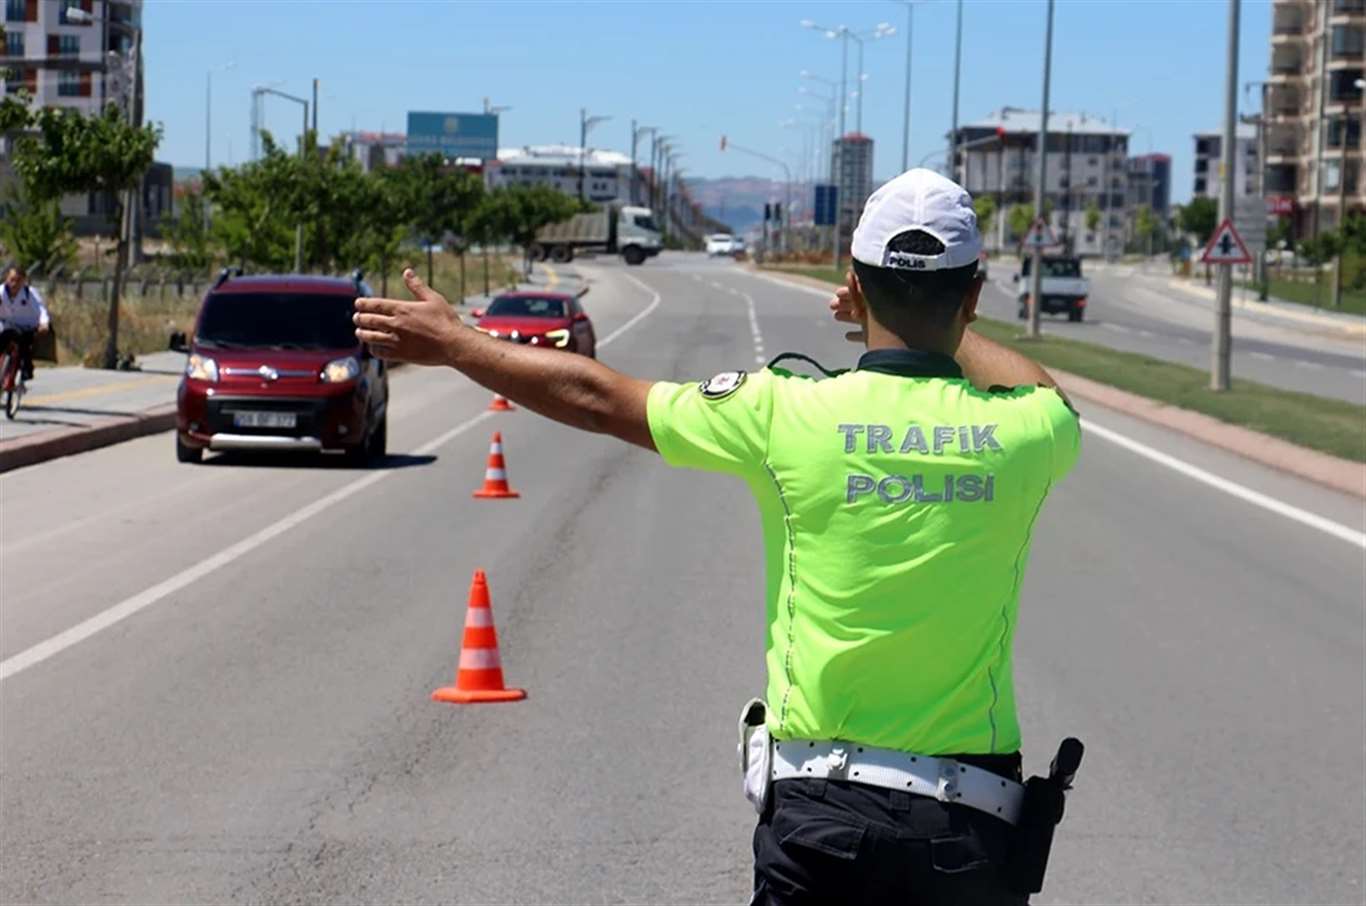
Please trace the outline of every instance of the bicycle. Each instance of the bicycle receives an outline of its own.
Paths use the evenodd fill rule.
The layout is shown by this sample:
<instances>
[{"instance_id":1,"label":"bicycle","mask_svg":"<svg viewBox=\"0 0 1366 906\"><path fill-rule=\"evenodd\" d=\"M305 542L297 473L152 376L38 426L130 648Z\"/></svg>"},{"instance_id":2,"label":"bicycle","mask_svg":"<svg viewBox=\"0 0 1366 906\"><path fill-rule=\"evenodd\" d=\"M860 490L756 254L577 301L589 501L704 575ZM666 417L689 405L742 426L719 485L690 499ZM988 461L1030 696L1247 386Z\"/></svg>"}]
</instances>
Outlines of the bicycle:
<instances>
[{"instance_id":1,"label":"bicycle","mask_svg":"<svg viewBox=\"0 0 1366 906\"><path fill-rule=\"evenodd\" d=\"M20 407L22 398L26 391L26 383L23 376L21 361L22 357L19 348L17 339L11 338L3 352L0 352L0 391L4 396L4 410L7 419L13 420Z\"/></svg>"}]
</instances>

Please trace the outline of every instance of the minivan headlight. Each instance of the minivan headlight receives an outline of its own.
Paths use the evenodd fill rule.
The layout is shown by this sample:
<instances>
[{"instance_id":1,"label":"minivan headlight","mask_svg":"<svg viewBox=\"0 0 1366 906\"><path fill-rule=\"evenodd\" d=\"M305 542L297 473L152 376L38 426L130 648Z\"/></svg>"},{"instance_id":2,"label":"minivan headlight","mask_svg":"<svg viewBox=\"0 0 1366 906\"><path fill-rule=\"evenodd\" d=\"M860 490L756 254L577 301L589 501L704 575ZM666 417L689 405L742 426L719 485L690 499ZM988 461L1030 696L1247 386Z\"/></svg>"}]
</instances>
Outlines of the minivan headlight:
<instances>
[{"instance_id":1,"label":"minivan headlight","mask_svg":"<svg viewBox=\"0 0 1366 906\"><path fill-rule=\"evenodd\" d=\"M321 379L328 383L342 383L356 379L360 373L360 366L358 360L354 357L349 356L326 363L321 373Z\"/></svg>"},{"instance_id":2,"label":"minivan headlight","mask_svg":"<svg viewBox=\"0 0 1366 906\"><path fill-rule=\"evenodd\" d=\"M188 359L185 373L188 378L214 383L218 382L219 378L217 363L211 358L197 354L191 354Z\"/></svg>"},{"instance_id":3,"label":"minivan headlight","mask_svg":"<svg viewBox=\"0 0 1366 906\"><path fill-rule=\"evenodd\" d=\"M546 332L545 337L549 341L557 348L564 348L569 344L570 331L566 329L559 329Z\"/></svg>"}]
</instances>

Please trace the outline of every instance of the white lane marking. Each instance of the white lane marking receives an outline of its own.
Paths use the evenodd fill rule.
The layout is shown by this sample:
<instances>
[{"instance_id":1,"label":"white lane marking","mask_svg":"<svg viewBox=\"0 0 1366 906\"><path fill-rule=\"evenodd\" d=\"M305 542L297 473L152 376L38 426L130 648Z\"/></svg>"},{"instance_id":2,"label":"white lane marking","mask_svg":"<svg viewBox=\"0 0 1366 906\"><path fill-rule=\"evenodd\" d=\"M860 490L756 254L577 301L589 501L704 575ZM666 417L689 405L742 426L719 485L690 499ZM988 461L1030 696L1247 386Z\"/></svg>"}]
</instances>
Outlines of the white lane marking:
<instances>
[{"instance_id":1,"label":"white lane marking","mask_svg":"<svg viewBox=\"0 0 1366 906\"><path fill-rule=\"evenodd\" d=\"M0 682L46 660L112 626L220 569L306 521L402 470L381 470L368 475L338 489L225 549L51 637L0 661ZM496 413L485 411L459 424L413 451L418 456L432 453L456 437L492 417ZM630 274L622 274L653 296L650 304L598 343L599 348L608 345L656 309L661 301L660 294Z\"/></svg>"},{"instance_id":2,"label":"white lane marking","mask_svg":"<svg viewBox=\"0 0 1366 906\"><path fill-rule=\"evenodd\" d=\"M790 290L796 290L823 297L828 299L833 297L835 289L833 285L828 289L822 289L774 277L763 273L752 271L745 271L749 276L769 282Z\"/></svg>"},{"instance_id":3,"label":"white lane marking","mask_svg":"<svg viewBox=\"0 0 1366 906\"><path fill-rule=\"evenodd\" d=\"M763 337L758 323L756 306L753 297L746 293L740 291L739 295L746 301L748 316L750 324L755 353L756 363L765 364Z\"/></svg>"},{"instance_id":4,"label":"white lane marking","mask_svg":"<svg viewBox=\"0 0 1366 906\"><path fill-rule=\"evenodd\" d=\"M1276 361L1276 357L1266 353L1258 351L1253 351L1248 354L1253 357L1266 361Z\"/></svg>"},{"instance_id":5,"label":"white lane marking","mask_svg":"<svg viewBox=\"0 0 1366 906\"><path fill-rule=\"evenodd\" d=\"M1137 329L1136 332L1139 336L1146 338L1153 338L1155 335L1150 331L1143 329Z\"/></svg>"},{"instance_id":6,"label":"white lane marking","mask_svg":"<svg viewBox=\"0 0 1366 906\"><path fill-rule=\"evenodd\" d=\"M1318 363L1301 360L1297 360L1294 364L1298 367L1311 370L1324 370L1324 366Z\"/></svg>"},{"instance_id":7,"label":"white lane marking","mask_svg":"<svg viewBox=\"0 0 1366 906\"><path fill-rule=\"evenodd\" d=\"M1212 473L1083 418L1082 424L1084 430L1164 466L1254 505L1342 540L1366 550L1366 534L1326 518L1299 508Z\"/></svg>"},{"instance_id":8,"label":"white lane marking","mask_svg":"<svg viewBox=\"0 0 1366 906\"><path fill-rule=\"evenodd\" d=\"M1100 325L1103 329L1107 329L1113 331L1123 333L1131 333L1131 328L1123 325L1106 322Z\"/></svg>"},{"instance_id":9,"label":"white lane marking","mask_svg":"<svg viewBox=\"0 0 1366 906\"><path fill-rule=\"evenodd\" d=\"M1194 341L1188 338L1184 337L1175 337L1175 342L1180 345L1189 346L1196 345Z\"/></svg>"}]
</instances>

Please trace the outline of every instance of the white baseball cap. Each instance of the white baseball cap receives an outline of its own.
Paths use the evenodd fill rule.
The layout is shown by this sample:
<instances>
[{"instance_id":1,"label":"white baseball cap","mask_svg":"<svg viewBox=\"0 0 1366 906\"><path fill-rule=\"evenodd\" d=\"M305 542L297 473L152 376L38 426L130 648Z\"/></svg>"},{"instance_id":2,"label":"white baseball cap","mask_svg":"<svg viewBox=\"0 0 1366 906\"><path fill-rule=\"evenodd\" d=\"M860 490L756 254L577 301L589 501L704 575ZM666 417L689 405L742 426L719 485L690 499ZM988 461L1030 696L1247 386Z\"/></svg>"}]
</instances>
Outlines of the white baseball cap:
<instances>
[{"instance_id":1,"label":"white baseball cap","mask_svg":"<svg viewBox=\"0 0 1366 906\"><path fill-rule=\"evenodd\" d=\"M977 262L982 245L971 197L963 187L932 170L916 167L882 185L868 198L852 239L852 256L867 265L887 268L922 271L964 267ZM912 230L923 231L943 243L945 251L937 255L923 255L891 250L887 247L893 238Z\"/></svg>"}]
</instances>

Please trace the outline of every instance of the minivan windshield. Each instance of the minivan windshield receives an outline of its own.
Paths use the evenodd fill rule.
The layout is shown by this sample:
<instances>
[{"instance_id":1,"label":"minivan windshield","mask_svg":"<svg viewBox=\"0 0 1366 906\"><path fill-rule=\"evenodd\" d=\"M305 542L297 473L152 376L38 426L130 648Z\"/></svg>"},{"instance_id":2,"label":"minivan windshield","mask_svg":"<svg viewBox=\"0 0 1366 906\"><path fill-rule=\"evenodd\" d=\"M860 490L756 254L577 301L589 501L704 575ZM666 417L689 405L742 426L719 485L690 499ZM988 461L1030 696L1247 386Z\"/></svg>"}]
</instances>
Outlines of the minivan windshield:
<instances>
[{"instance_id":1,"label":"minivan windshield","mask_svg":"<svg viewBox=\"0 0 1366 906\"><path fill-rule=\"evenodd\" d=\"M213 293L206 301L195 339L196 344L232 348L275 349L349 349L357 345L352 319L354 302L353 295L270 293Z\"/></svg>"},{"instance_id":2,"label":"minivan windshield","mask_svg":"<svg viewBox=\"0 0 1366 906\"><path fill-rule=\"evenodd\" d=\"M486 312L487 317L537 317L561 319L567 317L564 299L521 296L502 296L493 300Z\"/></svg>"}]
</instances>

